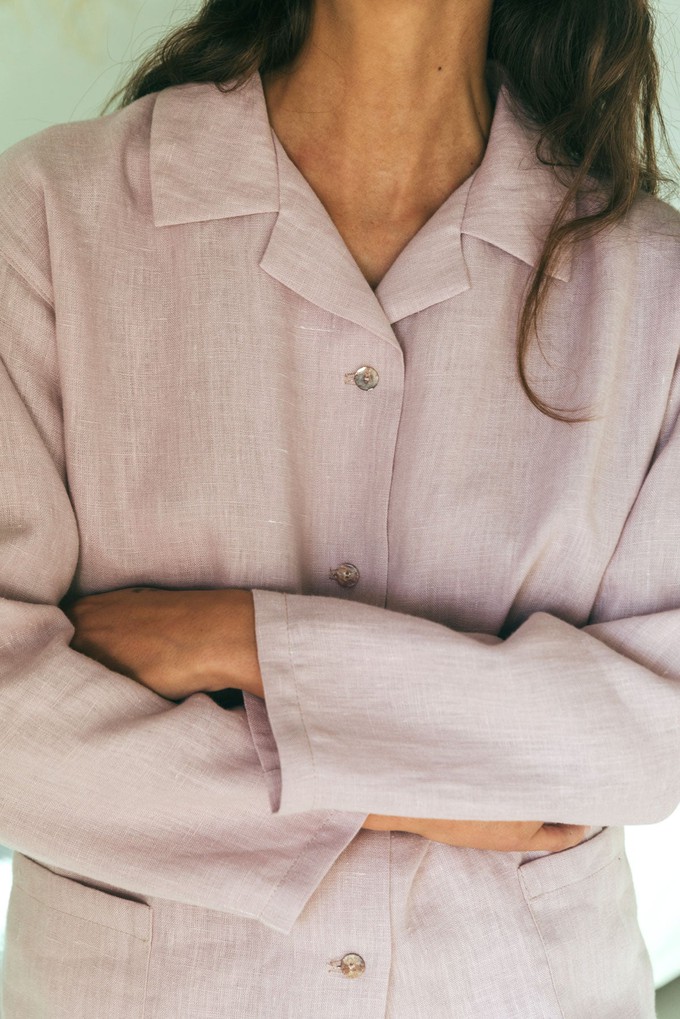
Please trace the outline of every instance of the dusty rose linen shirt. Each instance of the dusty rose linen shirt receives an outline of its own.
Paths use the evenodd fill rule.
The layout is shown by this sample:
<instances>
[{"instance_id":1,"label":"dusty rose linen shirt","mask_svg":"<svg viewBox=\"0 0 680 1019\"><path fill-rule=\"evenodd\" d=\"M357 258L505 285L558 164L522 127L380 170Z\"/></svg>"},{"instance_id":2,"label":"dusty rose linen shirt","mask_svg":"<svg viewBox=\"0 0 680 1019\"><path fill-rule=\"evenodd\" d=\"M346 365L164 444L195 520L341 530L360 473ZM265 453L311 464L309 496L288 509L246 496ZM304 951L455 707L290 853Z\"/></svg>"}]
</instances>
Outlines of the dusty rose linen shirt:
<instances>
[{"instance_id":1,"label":"dusty rose linen shirt","mask_svg":"<svg viewBox=\"0 0 680 1019\"><path fill-rule=\"evenodd\" d=\"M207 83L168 88L103 118L48 127L0 155L1 716L0 841L16 850L3 979L4 1019L210 1019L228 1017L319 1019L653 1019L652 970L639 930L622 826L659 822L680 802L680 213L642 193L623 222L573 248L559 266L540 331L546 361L533 344L529 365L536 388L548 402L592 410L592 422L568 425L538 413L522 391L515 372L515 327L523 295L563 189L535 156L533 131L513 114L502 84L483 161L409 242L373 293L322 204L271 131L259 75L228 96ZM227 712L204 693L173 703L68 647L74 628L58 606L68 591L77 596L131 586L253 588L265 694ZM447 846L410 834L361 830L369 812L458 819L563 821L590 825L585 841L561 853L502 852ZM339 586L340 565L354 566L355 586ZM374 388L360 388L362 366L374 369Z\"/></svg>"}]
</instances>

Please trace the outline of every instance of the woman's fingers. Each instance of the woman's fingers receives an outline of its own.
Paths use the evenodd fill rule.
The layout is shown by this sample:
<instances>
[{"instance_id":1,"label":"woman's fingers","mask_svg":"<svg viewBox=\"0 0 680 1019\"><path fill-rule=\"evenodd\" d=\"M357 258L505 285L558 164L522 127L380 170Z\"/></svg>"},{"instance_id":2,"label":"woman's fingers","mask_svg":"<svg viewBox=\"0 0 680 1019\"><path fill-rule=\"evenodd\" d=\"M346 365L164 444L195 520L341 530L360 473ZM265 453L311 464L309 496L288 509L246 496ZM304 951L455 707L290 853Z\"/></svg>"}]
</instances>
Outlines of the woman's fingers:
<instances>
[{"instance_id":1,"label":"woman's fingers","mask_svg":"<svg viewBox=\"0 0 680 1019\"><path fill-rule=\"evenodd\" d=\"M502 822L456 821L370 814L364 822L363 827L369 830L381 831L390 830L411 832L432 840L455 846L503 851L546 851L557 852L577 845L585 836L588 826L535 821L531 822Z\"/></svg>"}]
</instances>

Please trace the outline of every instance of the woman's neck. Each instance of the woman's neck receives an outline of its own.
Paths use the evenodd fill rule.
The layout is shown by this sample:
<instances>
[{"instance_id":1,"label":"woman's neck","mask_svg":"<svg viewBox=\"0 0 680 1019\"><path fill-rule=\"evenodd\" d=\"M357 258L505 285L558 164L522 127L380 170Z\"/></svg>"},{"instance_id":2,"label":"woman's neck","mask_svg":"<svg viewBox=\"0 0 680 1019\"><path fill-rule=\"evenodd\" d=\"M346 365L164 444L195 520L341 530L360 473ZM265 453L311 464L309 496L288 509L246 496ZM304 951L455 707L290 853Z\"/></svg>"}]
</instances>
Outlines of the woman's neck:
<instances>
[{"instance_id":1,"label":"woman's neck","mask_svg":"<svg viewBox=\"0 0 680 1019\"><path fill-rule=\"evenodd\" d=\"M283 72L262 77L271 124L288 149L309 166L329 157L338 161L336 170L344 180L367 169L395 168L407 195L425 175L446 174L452 163L474 169L481 160L487 142L494 106L485 81L486 52L493 0L316 0L311 34L293 66Z\"/></svg>"}]
</instances>

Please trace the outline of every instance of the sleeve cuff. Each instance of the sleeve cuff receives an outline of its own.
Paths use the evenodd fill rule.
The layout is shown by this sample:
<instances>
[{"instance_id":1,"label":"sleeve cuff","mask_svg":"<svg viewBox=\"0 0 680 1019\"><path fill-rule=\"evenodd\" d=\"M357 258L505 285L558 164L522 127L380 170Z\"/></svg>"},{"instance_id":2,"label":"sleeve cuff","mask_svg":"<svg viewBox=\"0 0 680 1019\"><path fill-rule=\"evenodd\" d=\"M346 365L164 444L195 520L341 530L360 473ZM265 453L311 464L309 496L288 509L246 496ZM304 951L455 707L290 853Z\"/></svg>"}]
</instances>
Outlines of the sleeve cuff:
<instances>
[{"instance_id":1,"label":"sleeve cuff","mask_svg":"<svg viewBox=\"0 0 680 1019\"><path fill-rule=\"evenodd\" d=\"M273 813L278 813L280 801L281 785L279 754L269 721L267 709L265 702L262 698L244 691L243 696L246 715L254 745L265 776L271 809Z\"/></svg>"},{"instance_id":2,"label":"sleeve cuff","mask_svg":"<svg viewBox=\"0 0 680 1019\"><path fill-rule=\"evenodd\" d=\"M310 833L310 817L287 820L288 832L291 825L300 824L299 840L302 847L297 859L286 871L272 892L257 918L262 923L286 934L290 933L295 923L314 893L338 858L360 830L367 815L337 811L318 812L316 829Z\"/></svg>"},{"instance_id":3,"label":"sleeve cuff","mask_svg":"<svg viewBox=\"0 0 680 1019\"><path fill-rule=\"evenodd\" d=\"M257 589L253 593L257 649L265 700L244 693L244 700L255 746L267 778L273 814L287 815L328 808L328 804L317 803L318 778L312 747L303 716L290 648L287 599L286 593ZM366 814L353 814L357 818L366 818Z\"/></svg>"},{"instance_id":4,"label":"sleeve cuff","mask_svg":"<svg viewBox=\"0 0 680 1019\"><path fill-rule=\"evenodd\" d=\"M253 589L256 625L256 635L265 699L244 692L243 699L252 738L265 775L273 815L296 814L313 810L315 771L297 696L294 673L289 651L286 594ZM260 914L261 921L288 934L295 920L339 856L361 829L367 814L334 810L319 811L319 822L313 837L309 837L309 817L298 819L308 827L301 853ZM271 724L270 711L272 706L277 719ZM282 772L287 780L282 798Z\"/></svg>"}]
</instances>

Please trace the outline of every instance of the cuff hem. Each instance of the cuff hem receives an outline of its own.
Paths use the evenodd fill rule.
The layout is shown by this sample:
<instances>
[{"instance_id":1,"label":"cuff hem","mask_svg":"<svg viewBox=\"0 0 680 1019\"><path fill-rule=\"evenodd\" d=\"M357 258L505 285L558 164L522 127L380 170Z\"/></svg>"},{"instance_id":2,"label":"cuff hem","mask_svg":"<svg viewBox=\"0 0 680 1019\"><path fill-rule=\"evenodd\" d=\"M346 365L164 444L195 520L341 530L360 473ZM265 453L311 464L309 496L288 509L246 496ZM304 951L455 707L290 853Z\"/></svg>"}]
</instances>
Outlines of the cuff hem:
<instances>
[{"instance_id":1,"label":"cuff hem","mask_svg":"<svg viewBox=\"0 0 680 1019\"><path fill-rule=\"evenodd\" d=\"M321 882L340 855L361 829L368 814L331 811L323 814L316 832L306 844L303 851L283 876L257 917L260 922L284 933L289 934L301 913Z\"/></svg>"},{"instance_id":2,"label":"cuff hem","mask_svg":"<svg viewBox=\"0 0 680 1019\"><path fill-rule=\"evenodd\" d=\"M269 772L278 767L281 776L276 788L270 785L273 792L278 794L276 805L272 805L273 813L285 816L322 808L316 803L316 771L311 743L306 727L296 684L295 670L290 648L287 598L285 593L260 589L254 589L253 593L257 650L265 698L260 707L247 706L248 714L253 716L253 738L265 772ZM263 711L268 716L265 724L263 717ZM248 695L244 694L244 704Z\"/></svg>"}]
</instances>

